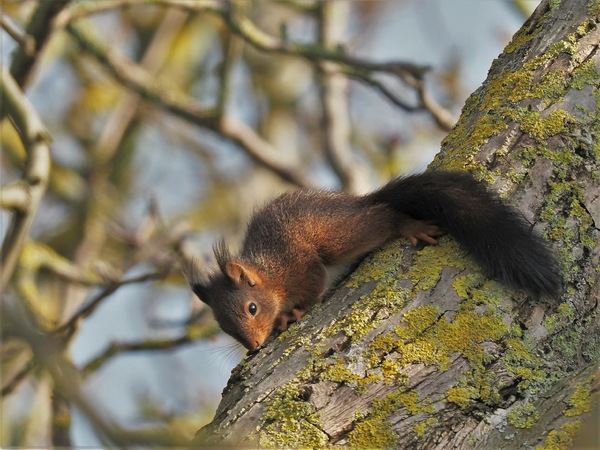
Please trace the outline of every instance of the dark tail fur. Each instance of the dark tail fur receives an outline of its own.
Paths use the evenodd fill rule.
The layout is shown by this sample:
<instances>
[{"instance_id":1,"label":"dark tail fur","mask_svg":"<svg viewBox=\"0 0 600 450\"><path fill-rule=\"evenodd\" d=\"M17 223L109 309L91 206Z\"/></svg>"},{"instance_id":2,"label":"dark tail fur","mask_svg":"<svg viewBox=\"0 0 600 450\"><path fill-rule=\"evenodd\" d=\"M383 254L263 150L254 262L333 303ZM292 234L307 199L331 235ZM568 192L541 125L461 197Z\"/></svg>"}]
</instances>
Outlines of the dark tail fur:
<instances>
[{"instance_id":1,"label":"dark tail fur","mask_svg":"<svg viewBox=\"0 0 600 450\"><path fill-rule=\"evenodd\" d=\"M515 209L505 203L494 193L488 190L484 183L478 182L465 172L433 171L395 179L364 198L375 203L386 203L401 212L419 220L431 220L451 234L472 256L482 267L488 276L514 287L525 290L536 295L545 294L555 297L559 294L561 283L556 260L543 239L532 232L529 224Z\"/></svg>"}]
</instances>

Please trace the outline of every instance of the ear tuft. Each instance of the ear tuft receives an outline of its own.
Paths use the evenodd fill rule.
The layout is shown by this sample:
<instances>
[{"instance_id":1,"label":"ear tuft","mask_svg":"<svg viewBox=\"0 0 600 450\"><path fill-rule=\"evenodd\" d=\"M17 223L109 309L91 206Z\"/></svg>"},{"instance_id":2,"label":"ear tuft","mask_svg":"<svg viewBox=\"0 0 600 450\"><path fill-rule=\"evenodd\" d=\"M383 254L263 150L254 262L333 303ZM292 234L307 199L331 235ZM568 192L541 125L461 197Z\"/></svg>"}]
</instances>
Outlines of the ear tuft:
<instances>
[{"instance_id":1,"label":"ear tuft","mask_svg":"<svg viewBox=\"0 0 600 450\"><path fill-rule=\"evenodd\" d=\"M208 285L206 279L202 276L200 272L198 259L195 257L184 262L183 269L183 275L194 293L199 297L199 299L205 303L209 304L208 298Z\"/></svg>"},{"instance_id":2,"label":"ear tuft","mask_svg":"<svg viewBox=\"0 0 600 450\"><path fill-rule=\"evenodd\" d=\"M226 265L231 259L231 255L229 250L223 238L213 246L213 252L218 265L222 273L226 275Z\"/></svg>"},{"instance_id":3,"label":"ear tuft","mask_svg":"<svg viewBox=\"0 0 600 450\"><path fill-rule=\"evenodd\" d=\"M253 287L260 283L260 277L257 272L249 268L238 262L230 262L225 263L225 274L233 281L238 284L242 284L243 283L247 284L251 287Z\"/></svg>"}]
</instances>

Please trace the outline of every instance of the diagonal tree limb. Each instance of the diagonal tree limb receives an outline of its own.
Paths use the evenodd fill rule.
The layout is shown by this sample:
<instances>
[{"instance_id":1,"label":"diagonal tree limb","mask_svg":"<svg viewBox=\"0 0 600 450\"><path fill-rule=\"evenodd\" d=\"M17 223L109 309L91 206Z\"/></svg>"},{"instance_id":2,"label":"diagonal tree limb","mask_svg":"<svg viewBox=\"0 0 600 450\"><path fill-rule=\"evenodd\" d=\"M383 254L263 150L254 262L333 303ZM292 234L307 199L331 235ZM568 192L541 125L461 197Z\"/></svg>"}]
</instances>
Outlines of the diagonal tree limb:
<instances>
[{"instance_id":1,"label":"diagonal tree limb","mask_svg":"<svg viewBox=\"0 0 600 450\"><path fill-rule=\"evenodd\" d=\"M17 182L0 187L0 208L22 212L26 212L29 205L30 199L27 187L21 182Z\"/></svg>"},{"instance_id":2,"label":"diagonal tree limb","mask_svg":"<svg viewBox=\"0 0 600 450\"><path fill-rule=\"evenodd\" d=\"M21 51L28 56L33 56L36 50L36 46L35 39L27 33L6 14L0 14L0 26L22 49Z\"/></svg>"}]
</instances>

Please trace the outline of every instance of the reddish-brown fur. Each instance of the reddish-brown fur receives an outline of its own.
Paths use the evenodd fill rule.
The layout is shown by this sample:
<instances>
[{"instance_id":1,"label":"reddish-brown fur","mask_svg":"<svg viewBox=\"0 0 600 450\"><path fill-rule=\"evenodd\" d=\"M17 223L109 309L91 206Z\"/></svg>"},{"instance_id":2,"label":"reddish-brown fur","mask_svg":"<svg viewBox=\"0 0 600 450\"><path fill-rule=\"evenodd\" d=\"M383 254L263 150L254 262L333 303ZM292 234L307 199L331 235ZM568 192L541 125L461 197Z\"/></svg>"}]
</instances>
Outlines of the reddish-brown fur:
<instances>
[{"instance_id":1,"label":"reddish-brown fur","mask_svg":"<svg viewBox=\"0 0 600 450\"><path fill-rule=\"evenodd\" d=\"M258 349L274 329L285 330L289 321L298 320L305 311L320 300L326 287L327 274L324 266L349 263L394 238L405 237L415 246L419 240L433 245L444 229L457 239L490 276L534 294L558 295L560 284L556 261L541 238L531 233L529 225L518 212L503 202L484 185L465 173L435 171L393 180L375 192L362 197L339 193L300 191L284 194L256 212L249 223L239 255L232 256L223 241L214 248L219 270L203 277L194 266L186 269L186 276L194 292L211 307L221 327L250 350Z\"/></svg>"}]
</instances>

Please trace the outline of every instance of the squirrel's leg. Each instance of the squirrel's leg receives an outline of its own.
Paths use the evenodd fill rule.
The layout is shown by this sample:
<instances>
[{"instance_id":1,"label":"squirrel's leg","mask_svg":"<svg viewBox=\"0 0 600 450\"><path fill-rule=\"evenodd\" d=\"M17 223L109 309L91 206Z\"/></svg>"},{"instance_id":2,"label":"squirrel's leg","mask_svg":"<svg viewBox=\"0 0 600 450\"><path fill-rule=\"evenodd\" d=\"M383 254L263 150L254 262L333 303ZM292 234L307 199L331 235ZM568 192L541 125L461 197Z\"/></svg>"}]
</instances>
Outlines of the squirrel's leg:
<instances>
[{"instance_id":1,"label":"squirrel's leg","mask_svg":"<svg viewBox=\"0 0 600 450\"><path fill-rule=\"evenodd\" d=\"M419 241L434 245L438 244L436 238L446 234L446 232L432 221L418 220L404 214L401 214L398 221L398 234L407 239L413 246L417 246Z\"/></svg>"},{"instance_id":2,"label":"squirrel's leg","mask_svg":"<svg viewBox=\"0 0 600 450\"><path fill-rule=\"evenodd\" d=\"M291 312L285 313L281 313L279 317L279 321L277 327L276 326L277 331L281 332L286 331L289 326L289 324L295 322L300 321L303 315L307 311L305 310L295 308Z\"/></svg>"},{"instance_id":3,"label":"squirrel's leg","mask_svg":"<svg viewBox=\"0 0 600 450\"><path fill-rule=\"evenodd\" d=\"M299 321L305 312L313 305L319 302L326 288L327 282L327 271L321 260L315 259L308 267L301 278L302 282L294 285L289 288L287 293L289 309L281 312L277 322L276 329L281 332L288 328L289 323Z\"/></svg>"}]
</instances>

